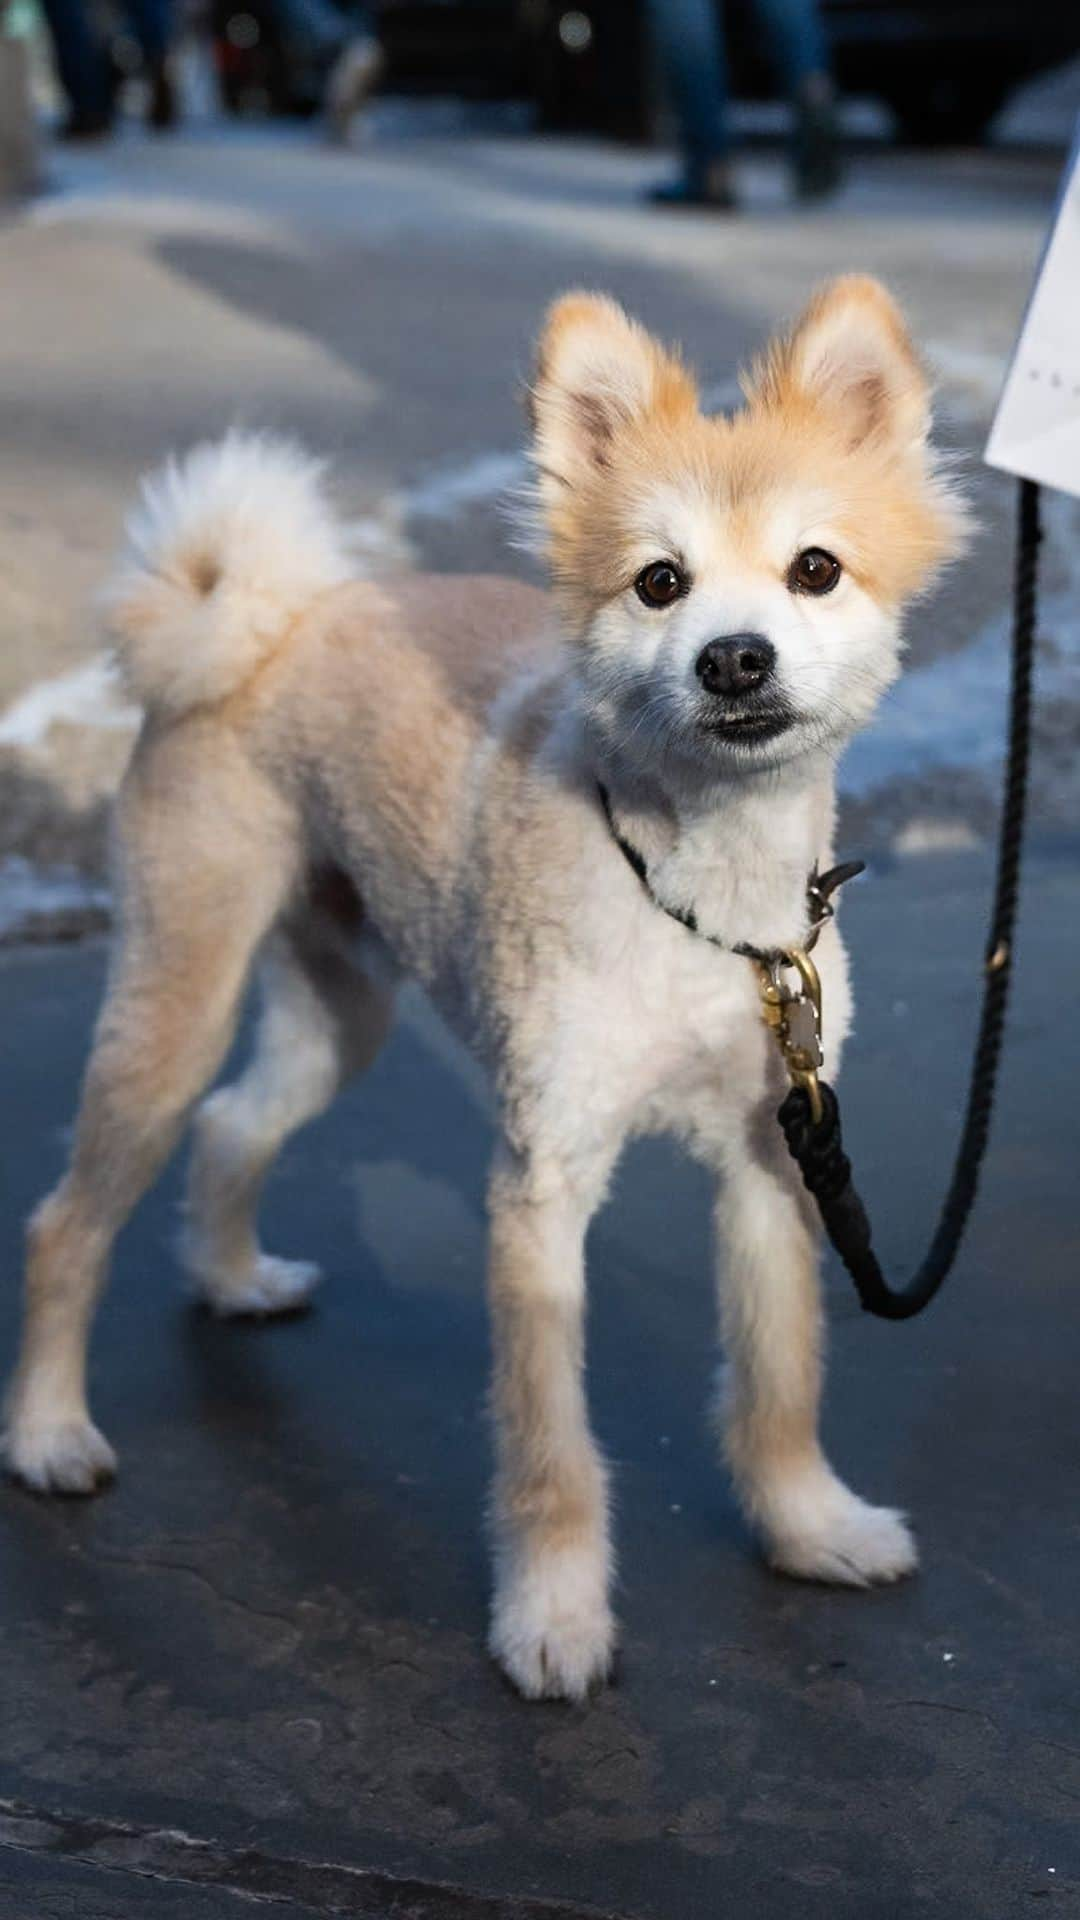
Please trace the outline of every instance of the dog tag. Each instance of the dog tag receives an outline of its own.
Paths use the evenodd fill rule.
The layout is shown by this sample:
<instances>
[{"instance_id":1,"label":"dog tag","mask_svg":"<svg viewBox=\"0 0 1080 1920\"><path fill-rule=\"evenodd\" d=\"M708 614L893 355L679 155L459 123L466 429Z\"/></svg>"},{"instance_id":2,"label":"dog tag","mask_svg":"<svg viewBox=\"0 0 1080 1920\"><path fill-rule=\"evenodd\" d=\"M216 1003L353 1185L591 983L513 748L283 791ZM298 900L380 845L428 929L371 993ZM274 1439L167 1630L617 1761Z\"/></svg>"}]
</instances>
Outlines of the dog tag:
<instances>
[{"instance_id":1,"label":"dog tag","mask_svg":"<svg viewBox=\"0 0 1080 1920\"><path fill-rule=\"evenodd\" d=\"M822 1054L816 1017L811 1001L804 996L788 1002L785 1009L788 1050L797 1049L805 1058L806 1069L818 1070L822 1063Z\"/></svg>"},{"instance_id":2,"label":"dog tag","mask_svg":"<svg viewBox=\"0 0 1080 1920\"><path fill-rule=\"evenodd\" d=\"M1077 314L1080 309L1080 135L1067 163L1056 212L995 418L985 457L991 466L1080 496L1080 335L1077 330Z\"/></svg>"}]
</instances>

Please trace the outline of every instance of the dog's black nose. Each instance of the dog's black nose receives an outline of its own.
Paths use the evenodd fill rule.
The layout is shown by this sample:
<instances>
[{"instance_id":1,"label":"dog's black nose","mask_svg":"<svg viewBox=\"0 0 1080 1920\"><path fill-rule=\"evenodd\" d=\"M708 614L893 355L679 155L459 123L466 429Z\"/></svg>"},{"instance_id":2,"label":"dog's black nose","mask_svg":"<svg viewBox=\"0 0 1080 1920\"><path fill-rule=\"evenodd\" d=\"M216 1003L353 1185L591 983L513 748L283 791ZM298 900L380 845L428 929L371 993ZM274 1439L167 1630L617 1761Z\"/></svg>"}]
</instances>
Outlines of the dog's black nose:
<instances>
[{"instance_id":1,"label":"dog's black nose","mask_svg":"<svg viewBox=\"0 0 1080 1920\"><path fill-rule=\"evenodd\" d=\"M702 650L696 662L696 673L706 692L717 696L728 697L750 692L760 687L769 677L775 664L776 650L764 635L746 632L711 640Z\"/></svg>"}]
</instances>

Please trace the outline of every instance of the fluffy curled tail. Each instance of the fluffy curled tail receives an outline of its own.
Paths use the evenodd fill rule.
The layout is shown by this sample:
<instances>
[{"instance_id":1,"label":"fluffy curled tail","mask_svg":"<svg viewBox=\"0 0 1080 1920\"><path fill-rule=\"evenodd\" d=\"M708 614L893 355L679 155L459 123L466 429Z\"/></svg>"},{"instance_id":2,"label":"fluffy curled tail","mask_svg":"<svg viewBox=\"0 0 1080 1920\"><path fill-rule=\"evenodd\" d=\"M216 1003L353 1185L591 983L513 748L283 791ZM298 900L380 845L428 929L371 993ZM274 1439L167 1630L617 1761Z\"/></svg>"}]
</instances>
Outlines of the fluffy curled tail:
<instances>
[{"instance_id":1,"label":"fluffy curled tail","mask_svg":"<svg viewBox=\"0 0 1080 1920\"><path fill-rule=\"evenodd\" d=\"M127 548L102 597L106 626L130 692L149 712L174 718L195 707L216 703L238 689L279 646L315 595L346 580L353 572L344 531L325 495L322 466L293 443L235 431L218 443L203 443L148 478L126 526Z\"/></svg>"}]
</instances>

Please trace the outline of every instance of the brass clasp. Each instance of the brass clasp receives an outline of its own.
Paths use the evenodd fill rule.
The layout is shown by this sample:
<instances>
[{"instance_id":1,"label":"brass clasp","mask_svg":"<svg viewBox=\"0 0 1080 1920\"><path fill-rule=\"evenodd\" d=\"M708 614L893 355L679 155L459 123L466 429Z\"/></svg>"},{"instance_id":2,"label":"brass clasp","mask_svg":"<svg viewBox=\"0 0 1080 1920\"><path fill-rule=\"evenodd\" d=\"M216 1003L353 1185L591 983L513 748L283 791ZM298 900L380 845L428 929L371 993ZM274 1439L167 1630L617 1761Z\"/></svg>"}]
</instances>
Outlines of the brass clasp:
<instances>
[{"instance_id":1,"label":"brass clasp","mask_svg":"<svg viewBox=\"0 0 1080 1920\"><path fill-rule=\"evenodd\" d=\"M805 948L791 948L773 959L752 961L757 973L764 1021L774 1034L792 1085L802 1088L808 1095L814 1125L821 1121L823 1110L818 1074L823 1062L821 984L817 967ZM782 975L791 970L799 975L797 986L789 988Z\"/></svg>"}]
</instances>

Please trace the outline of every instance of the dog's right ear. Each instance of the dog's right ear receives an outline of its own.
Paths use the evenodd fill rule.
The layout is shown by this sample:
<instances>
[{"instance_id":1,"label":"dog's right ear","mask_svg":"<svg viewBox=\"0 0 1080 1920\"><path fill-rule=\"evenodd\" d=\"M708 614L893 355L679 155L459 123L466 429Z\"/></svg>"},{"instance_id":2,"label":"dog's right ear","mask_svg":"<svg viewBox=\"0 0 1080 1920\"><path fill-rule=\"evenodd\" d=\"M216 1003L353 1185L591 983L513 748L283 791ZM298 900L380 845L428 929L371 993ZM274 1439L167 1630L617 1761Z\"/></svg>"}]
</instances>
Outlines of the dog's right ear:
<instances>
[{"instance_id":1,"label":"dog's right ear","mask_svg":"<svg viewBox=\"0 0 1080 1920\"><path fill-rule=\"evenodd\" d=\"M533 452L542 504L550 513L568 489L576 490L602 476L609 467L620 436L647 419L662 417L679 426L697 410L697 392L693 381L677 358L666 351L612 299L580 292L566 295L550 308L539 342L529 405L534 437Z\"/></svg>"}]
</instances>

